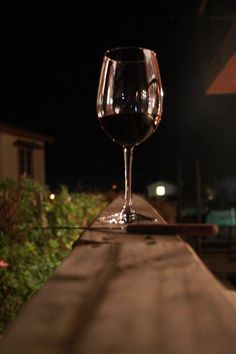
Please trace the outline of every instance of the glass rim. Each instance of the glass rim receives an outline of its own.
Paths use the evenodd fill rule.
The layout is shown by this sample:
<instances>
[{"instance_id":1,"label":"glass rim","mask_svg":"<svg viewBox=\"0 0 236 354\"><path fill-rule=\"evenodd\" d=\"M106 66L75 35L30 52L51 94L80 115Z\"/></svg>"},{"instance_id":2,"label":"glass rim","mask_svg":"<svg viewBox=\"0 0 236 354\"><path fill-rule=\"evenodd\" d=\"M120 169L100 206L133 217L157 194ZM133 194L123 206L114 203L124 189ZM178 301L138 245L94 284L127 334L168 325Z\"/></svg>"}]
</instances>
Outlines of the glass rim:
<instances>
[{"instance_id":1,"label":"glass rim","mask_svg":"<svg viewBox=\"0 0 236 354\"><path fill-rule=\"evenodd\" d=\"M151 55L156 57L156 52L153 50L148 48L137 46L117 46L119 47L114 47L106 50L104 54L104 58L106 58L110 61L117 62L122 62L133 63L144 62L146 61L145 58L141 59L136 59L138 60L132 59L134 60L128 59L115 59L111 57L111 54L119 51L120 50L138 50L141 52L145 53L145 52L150 54Z\"/></svg>"}]
</instances>

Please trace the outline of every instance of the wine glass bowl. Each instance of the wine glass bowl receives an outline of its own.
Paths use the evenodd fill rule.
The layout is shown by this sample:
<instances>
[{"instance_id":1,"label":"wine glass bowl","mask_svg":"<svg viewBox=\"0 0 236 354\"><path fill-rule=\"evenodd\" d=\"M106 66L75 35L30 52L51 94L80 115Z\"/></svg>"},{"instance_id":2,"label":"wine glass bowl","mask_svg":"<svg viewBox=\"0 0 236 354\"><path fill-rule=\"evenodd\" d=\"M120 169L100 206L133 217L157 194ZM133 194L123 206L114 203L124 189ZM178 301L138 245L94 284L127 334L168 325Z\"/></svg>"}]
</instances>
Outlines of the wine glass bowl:
<instances>
[{"instance_id":1,"label":"wine glass bowl","mask_svg":"<svg viewBox=\"0 0 236 354\"><path fill-rule=\"evenodd\" d=\"M111 139L122 146L124 151L125 173L125 191L123 207L121 211L107 217L100 218L101 222L121 224L139 221L140 216L135 210L132 204L132 192L131 188L132 178L132 167L133 151L135 146L141 144L155 132L161 120L163 105L163 93L160 74L157 59L155 52L149 49L134 47L122 47L108 50L104 54L100 76L97 95L97 115L102 128Z\"/></svg>"}]
</instances>

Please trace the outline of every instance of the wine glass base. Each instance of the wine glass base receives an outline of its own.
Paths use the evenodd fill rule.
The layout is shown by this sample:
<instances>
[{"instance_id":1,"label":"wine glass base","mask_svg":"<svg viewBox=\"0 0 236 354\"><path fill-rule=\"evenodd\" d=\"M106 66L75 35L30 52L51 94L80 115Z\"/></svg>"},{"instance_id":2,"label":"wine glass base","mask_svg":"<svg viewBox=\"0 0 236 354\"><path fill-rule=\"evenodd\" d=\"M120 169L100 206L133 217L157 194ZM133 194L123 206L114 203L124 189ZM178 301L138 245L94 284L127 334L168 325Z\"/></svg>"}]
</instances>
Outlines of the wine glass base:
<instances>
[{"instance_id":1,"label":"wine glass base","mask_svg":"<svg viewBox=\"0 0 236 354\"><path fill-rule=\"evenodd\" d=\"M146 216L142 214L136 213L127 214L122 212L118 213L116 213L106 216L100 217L99 220L101 223L112 224L110 225L120 224L118 225L132 223L144 222L157 223L160 221L156 218L153 218Z\"/></svg>"}]
</instances>

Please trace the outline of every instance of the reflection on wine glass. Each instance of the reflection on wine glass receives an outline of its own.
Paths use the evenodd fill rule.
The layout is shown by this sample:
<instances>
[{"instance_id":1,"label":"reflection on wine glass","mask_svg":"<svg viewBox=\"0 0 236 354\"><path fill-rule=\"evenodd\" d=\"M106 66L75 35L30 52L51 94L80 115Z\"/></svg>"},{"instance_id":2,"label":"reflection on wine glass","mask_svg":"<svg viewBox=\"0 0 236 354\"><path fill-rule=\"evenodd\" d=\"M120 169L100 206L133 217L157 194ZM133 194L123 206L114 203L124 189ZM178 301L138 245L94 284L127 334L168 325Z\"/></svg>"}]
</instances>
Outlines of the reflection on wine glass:
<instances>
[{"instance_id":1,"label":"reflection on wine glass","mask_svg":"<svg viewBox=\"0 0 236 354\"><path fill-rule=\"evenodd\" d=\"M115 142L121 145L124 151L125 175L125 187L124 202L122 210L112 215L100 218L101 222L120 224L143 221L143 217L135 211L132 202L132 193L131 189L132 175L132 167L133 151L135 146L143 142L153 134L160 122L162 113L163 101L163 93L159 68L155 52L151 50L137 47L121 47L108 50L104 54L99 83L97 97L97 113L101 126L107 135Z\"/></svg>"}]
</instances>

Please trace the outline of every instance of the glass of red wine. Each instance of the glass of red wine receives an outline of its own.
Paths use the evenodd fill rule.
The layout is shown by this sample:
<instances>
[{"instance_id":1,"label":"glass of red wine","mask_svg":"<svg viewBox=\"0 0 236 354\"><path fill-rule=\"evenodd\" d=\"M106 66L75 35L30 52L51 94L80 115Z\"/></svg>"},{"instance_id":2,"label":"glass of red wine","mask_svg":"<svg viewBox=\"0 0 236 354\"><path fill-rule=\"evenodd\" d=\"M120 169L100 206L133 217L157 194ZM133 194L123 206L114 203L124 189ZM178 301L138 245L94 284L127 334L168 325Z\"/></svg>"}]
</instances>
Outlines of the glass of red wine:
<instances>
[{"instance_id":1,"label":"glass of red wine","mask_svg":"<svg viewBox=\"0 0 236 354\"><path fill-rule=\"evenodd\" d=\"M124 179L125 190L122 210L114 214L100 218L100 221L111 224L124 224L133 222L144 221L144 217L136 212L132 202L132 192L131 188L132 176L132 164L134 147L142 143L151 136L156 130L161 120L163 104L163 93L159 68L156 54L153 50L137 47L121 47L108 50L104 53L98 88L96 105L98 118L102 128L111 139L123 147L124 155L125 174Z\"/></svg>"}]
</instances>

